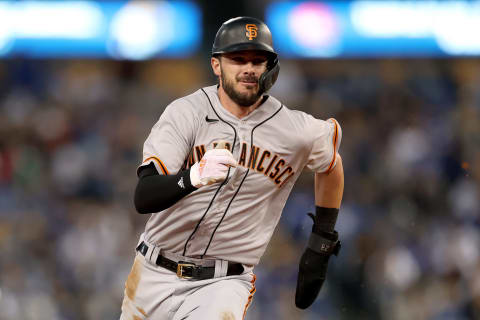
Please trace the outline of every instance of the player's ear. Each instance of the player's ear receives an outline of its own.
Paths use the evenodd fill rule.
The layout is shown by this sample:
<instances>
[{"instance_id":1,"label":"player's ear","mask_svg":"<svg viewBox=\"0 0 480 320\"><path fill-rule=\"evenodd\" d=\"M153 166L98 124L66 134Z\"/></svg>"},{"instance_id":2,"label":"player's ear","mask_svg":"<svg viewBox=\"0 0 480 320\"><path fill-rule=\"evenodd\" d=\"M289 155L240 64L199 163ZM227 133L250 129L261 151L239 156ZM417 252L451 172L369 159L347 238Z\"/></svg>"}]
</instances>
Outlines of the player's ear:
<instances>
[{"instance_id":1,"label":"player's ear","mask_svg":"<svg viewBox=\"0 0 480 320\"><path fill-rule=\"evenodd\" d=\"M220 76L221 75L220 58L218 57L212 57L211 59L211 63L212 69L214 73L216 76Z\"/></svg>"}]
</instances>

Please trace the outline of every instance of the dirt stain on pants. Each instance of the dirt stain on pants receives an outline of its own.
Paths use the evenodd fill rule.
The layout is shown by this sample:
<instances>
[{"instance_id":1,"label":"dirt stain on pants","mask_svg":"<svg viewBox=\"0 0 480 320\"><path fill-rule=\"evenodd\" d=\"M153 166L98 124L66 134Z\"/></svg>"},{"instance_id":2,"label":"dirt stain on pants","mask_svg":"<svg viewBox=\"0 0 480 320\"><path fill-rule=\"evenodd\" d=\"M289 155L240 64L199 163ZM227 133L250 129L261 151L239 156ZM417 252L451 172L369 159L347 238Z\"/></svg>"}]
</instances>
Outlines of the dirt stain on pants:
<instances>
[{"instance_id":1,"label":"dirt stain on pants","mask_svg":"<svg viewBox=\"0 0 480 320\"><path fill-rule=\"evenodd\" d=\"M147 318L147 313L141 307L136 307L137 311L134 311L135 306L134 305L134 301L138 287L141 276L141 264L139 260L135 259L130 273L127 279L125 286L125 293L126 297L124 300L123 307L125 315L130 314L133 320L142 320ZM137 315L134 314L137 313Z\"/></svg>"},{"instance_id":2,"label":"dirt stain on pants","mask_svg":"<svg viewBox=\"0 0 480 320\"><path fill-rule=\"evenodd\" d=\"M126 294L129 299L133 301L135 297L138 286L140 279L141 273L141 267L139 259L135 259L132 269L127 279L126 284Z\"/></svg>"},{"instance_id":3,"label":"dirt stain on pants","mask_svg":"<svg viewBox=\"0 0 480 320\"><path fill-rule=\"evenodd\" d=\"M235 318L232 312L222 312L221 316L221 320L235 320Z\"/></svg>"}]
</instances>

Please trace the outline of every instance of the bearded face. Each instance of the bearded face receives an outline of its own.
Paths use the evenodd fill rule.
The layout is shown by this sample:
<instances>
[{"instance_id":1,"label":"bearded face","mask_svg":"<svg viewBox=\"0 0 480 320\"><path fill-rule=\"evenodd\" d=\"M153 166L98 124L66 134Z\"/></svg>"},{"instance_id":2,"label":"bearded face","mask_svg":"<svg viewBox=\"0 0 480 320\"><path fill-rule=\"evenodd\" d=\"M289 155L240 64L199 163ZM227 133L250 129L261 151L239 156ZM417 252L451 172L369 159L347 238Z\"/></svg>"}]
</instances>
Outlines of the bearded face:
<instances>
[{"instance_id":1,"label":"bearded face","mask_svg":"<svg viewBox=\"0 0 480 320\"><path fill-rule=\"evenodd\" d=\"M248 107L254 104L261 97L262 93L259 92L258 79L255 75L240 75L236 76L232 79L227 78L226 74L222 67L222 71L220 79L224 90L231 99L240 106L244 107ZM248 91L236 89L236 85L245 83Z\"/></svg>"},{"instance_id":2,"label":"bearded face","mask_svg":"<svg viewBox=\"0 0 480 320\"><path fill-rule=\"evenodd\" d=\"M259 79L262 73L266 71L268 57L266 53L259 51L240 51L222 55L219 60L219 76L222 88L232 101L242 107L249 107L256 103L261 97L263 93L259 88Z\"/></svg>"}]
</instances>

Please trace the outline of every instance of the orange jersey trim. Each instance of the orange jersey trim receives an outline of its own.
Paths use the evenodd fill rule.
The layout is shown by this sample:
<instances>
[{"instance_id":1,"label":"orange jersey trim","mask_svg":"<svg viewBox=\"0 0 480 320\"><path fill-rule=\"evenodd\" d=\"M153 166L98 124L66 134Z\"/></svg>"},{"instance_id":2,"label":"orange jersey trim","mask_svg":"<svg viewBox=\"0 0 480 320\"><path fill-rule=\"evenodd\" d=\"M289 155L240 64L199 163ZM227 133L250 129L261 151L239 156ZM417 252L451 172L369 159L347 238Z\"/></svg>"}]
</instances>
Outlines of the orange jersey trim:
<instances>
[{"instance_id":1,"label":"orange jersey trim","mask_svg":"<svg viewBox=\"0 0 480 320\"><path fill-rule=\"evenodd\" d=\"M328 168L325 172L326 173L330 172L331 171L336 160L336 149L338 141L338 125L336 120L332 118L330 119L334 121L333 122L335 127L335 130L333 138L333 147L334 153L333 158Z\"/></svg>"},{"instance_id":2,"label":"orange jersey trim","mask_svg":"<svg viewBox=\"0 0 480 320\"><path fill-rule=\"evenodd\" d=\"M147 158L144 162L144 163L150 160L153 160L157 162L157 163L160 167L164 175L169 175L169 173L166 167L160 159L154 156Z\"/></svg>"},{"instance_id":3,"label":"orange jersey trim","mask_svg":"<svg viewBox=\"0 0 480 320\"><path fill-rule=\"evenodd\" d=\"M250 290L250 294L248 298L247 302L244 309L244 313L242 319L245 319L246 314L247 310L251 303L253 299L253 296L256 291L255 283L256 279L256 275L254 274L253 273L253 277L251 281L252 285L252 289Z\"/></svg>"}]
</instances>

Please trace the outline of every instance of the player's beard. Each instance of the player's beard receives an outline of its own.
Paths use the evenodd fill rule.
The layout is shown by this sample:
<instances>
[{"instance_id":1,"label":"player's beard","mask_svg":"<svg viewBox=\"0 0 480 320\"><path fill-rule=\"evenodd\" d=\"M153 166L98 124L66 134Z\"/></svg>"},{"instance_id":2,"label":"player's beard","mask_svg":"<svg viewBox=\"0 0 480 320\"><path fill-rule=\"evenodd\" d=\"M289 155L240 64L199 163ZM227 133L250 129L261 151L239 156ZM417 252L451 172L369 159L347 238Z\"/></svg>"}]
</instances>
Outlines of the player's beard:
<instances>
[{"instance_id":1,"label":"player's beard","mask_svg":"<svg viewBox=\"0 0 480 320\"><path fill-rule=\"evenodd\" d=\"M222 86L224 90L231 99L241 107L249 107L259 100L262 94L258 88L255 92L247 93L241 93L235 90L234 86L235 82L228 79L223 75L225 74L222 69L221 76L221 80ZM236 77L235 81L239 82L245 80L250 81L254 80L258 85L258 78L254 76L248 77Z\"/></svg>"}]
</instances>

